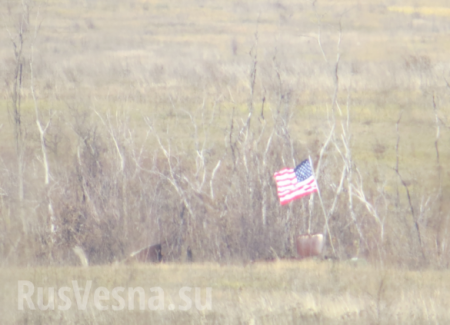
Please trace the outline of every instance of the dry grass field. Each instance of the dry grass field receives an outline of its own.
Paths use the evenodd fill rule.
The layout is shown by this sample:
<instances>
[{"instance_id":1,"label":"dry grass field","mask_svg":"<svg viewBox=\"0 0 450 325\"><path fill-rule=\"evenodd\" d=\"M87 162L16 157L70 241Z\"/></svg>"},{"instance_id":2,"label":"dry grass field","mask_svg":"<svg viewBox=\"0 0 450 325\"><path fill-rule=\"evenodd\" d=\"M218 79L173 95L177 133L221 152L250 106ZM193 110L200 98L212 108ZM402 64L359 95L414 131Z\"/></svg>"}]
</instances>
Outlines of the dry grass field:
<instances>
[{"instance_id":1,"label":"dry grass field","mask_svg":"<svg viewBox=\"0 0 450 325\"><path fill-rule=\"evenodd\" d=\"M382 268L361 264L311 261L291 262L257 263L245 266L239 265L197 264L141 265L129 267L92 267L84 269L70 267L56 268L41 267L33 269L6 268L1 270L2 294L1 299L2 324L165 324L328 324L446 324L449 320L448 308L450 281L448 271L431 271L421 272L387 268ZM17 296L17 282L24 279L34 282L35 288L44 287L44 304L48 304L46 291L51 287L72 287L71 280L77 280L80 287L84 287L87 280L92 280L91 294L85 310L78 310L74 298L72 308L66 311L60 311L61 301L56 300L55 310L30 310L25 302L24 310L17 310L17 301L11 298ZM134 301L135 310L130 310L126 301L124 310L113 311L111 306L119 304L112 299L101 304L109 309L100 312L93 302L93 291L100 286L111 290L119 286L127 288L142 287L149 298L151 287L161 287L164 291L164 310L140 310L138 295ZM170 310L170 305L183 306L184 302L179 298L178 290L185 286L202 288L201 303L205 303L205 287L211 287L211 310L198 311L195 307L188 311ZM31 300L37 305L36 291Z\"/></svg>"},{"instance_id":2,"label":"dry grass field","mask_svg":"<svg viewBox=\"0 0 450 325\"><path fill-rule=\"evenodd\" d=\"M288 1L251 0L247 1L59 0L0 0L0 281L0 324L120 324L127 323L286 324L446 324L450 319L447 306L450 281L450 204L446 199L450 194L450 55L450 8L447 1L346 0ZM162 311L114 310L99 311L90 297L86 310L18 310L18 281L30 281L37 287L71 287L72 280L92 281L93 290L98 287L162 287L166 309ZM280 207L272 174L282 168L295 166L310 155L313 161L323 201L323 209L316 194ZM295 261L295 236L309 232L326 233L325 255L332 259ZM168 304L179 305L178 290L183 286L212 288L212 310L168 310ZM135 250L161 242L165 263L159 265L121 264ZM82 269L75 249L84 251L90 267Z\"/></svg>"}]
</instances>

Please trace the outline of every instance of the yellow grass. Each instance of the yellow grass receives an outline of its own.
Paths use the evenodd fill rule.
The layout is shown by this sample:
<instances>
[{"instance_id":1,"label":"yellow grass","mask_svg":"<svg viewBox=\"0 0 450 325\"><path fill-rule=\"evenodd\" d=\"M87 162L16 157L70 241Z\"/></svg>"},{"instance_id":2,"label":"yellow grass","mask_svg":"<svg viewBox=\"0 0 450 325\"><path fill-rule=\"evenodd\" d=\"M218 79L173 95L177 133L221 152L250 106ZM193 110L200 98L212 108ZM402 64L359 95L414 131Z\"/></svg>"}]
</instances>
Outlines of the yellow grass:
<instances>
[{"instance_id":1,"label":"yellow grass","mask_svg":"<svg viewBox=\"0 0 450 325\"><path fill-rule=\"evenodd\" d=\"M201 322L212 323L217 320L220 324L252 323L257 324L301 324L306 323L339 324L386 324L399 323L418 324L432 322L447 323L449 319L446 303L450 297L450 272L437 270L409 271L370 266L356 262L339 262L306 260L297 262L283 261L268 263L260 262L244 266L236 265L203 264L181 265L176 264L117 266L101 266L86 268L50 268L46 267L22 269L7 268L0 270L0 282L4 293L0 299L2 324L42 321L50 325L62 318L68 323L89 322L120 324L126 319L138 323L148 320L159 320L169 324L183 322ZM30 310L25 302L23 311L18 310L18 280L33 282L35 287L50 288L72 287L72 280L77 280L79 286L84 288L86 281L93 281L87 310L79 312L74 299L73 308L66 311L52 310L48 311ZM149 288L160 287L164 290L165 311L132 311L127 309L120 311L99 311L93 303L93 291L100 286L110 290L119 286L127 288L143 287L148 297L152 297ZM169 305L182 306L183 302L178 295L179 289L185 286L202 288L203 300L207 286L212 289L212 309L201 312L195 309L187 312L167 310ZM110 306L117 305L112 299L102 305ZM35 305L37 300L36 293L31 297ZM134 305L139 306L137 297Z\"/></svg>"},{"instance_id":2,"label":"yellow grass","mask_svg":"<svg viewBox=\"0 0 450 325\"><path fill-rule=\"evenodd\" d=\"M450 17L450 8L446 7L422 7L402 6L389 6L388 9L389 11L402 13L407 14L413 14L432 15L437 16Z\"/></svg>"}]
</instances>

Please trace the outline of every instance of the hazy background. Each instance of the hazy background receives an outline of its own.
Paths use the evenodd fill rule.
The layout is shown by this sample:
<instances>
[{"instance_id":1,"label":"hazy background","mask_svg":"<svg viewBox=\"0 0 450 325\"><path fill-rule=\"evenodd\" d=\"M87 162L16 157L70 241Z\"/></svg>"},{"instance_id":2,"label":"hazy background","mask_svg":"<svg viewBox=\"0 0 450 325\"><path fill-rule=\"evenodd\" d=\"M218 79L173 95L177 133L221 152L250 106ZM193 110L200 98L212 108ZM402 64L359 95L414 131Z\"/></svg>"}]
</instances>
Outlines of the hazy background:
<instances>
[{"instance_id":1,"label":"hazy background","mask_svg":"<svg viewBox=\"0 0 450 325\"><path fill-rule=\"evenodd\" d=\"M260 324L399 324L448 323L449 207L449 94L450 9L446 1L182 1L109 0L59 1L0 0L0 277L0 319L3 324L147 324L151 323ZM176 294L182 286L212 288L213 311L98 311L90 298L87 310L17 310L17 282L24 279L44 288L44 303L49 300L47 288L69 286L76 279L82 287L91 279L94 288L135 287L163 287L166 305L180 302ZM284 167L294 167L308 156L312 158L323 201L323 209L317 193L280 207L272 174ZM296 260L295 237L308 232L326 234L325 260ZM135 250L161 242L165 263L128 265L122 262ZM75 252L83 251L91 266L83 268Z\"/></svg>"},{"instance_id":2,"label":"hazy background","mask_svg":"<svg viewBox=\"0 0 450 325\"><path fill-rule=\"evenodd\" d=\"M82 247L94 265L119 261L138 248L162 242L167 260L185 260L186 251L196 261L235 261L295 256L295 236L301 233L326 231L324 214L317 198L304 198L281 208L278 203L272 174L283 167L293 167L310 154L314 162L328 220L326 255L342 259L357 257L399 265L448 265L448 179L449 141L448 124L449 11L444 2L356 1L234 1L22 1L1 1L0 66L1 86L0 173L0 258L2 265L79 264L71 249L76 245Z\"/></svg>"}]
</instances>

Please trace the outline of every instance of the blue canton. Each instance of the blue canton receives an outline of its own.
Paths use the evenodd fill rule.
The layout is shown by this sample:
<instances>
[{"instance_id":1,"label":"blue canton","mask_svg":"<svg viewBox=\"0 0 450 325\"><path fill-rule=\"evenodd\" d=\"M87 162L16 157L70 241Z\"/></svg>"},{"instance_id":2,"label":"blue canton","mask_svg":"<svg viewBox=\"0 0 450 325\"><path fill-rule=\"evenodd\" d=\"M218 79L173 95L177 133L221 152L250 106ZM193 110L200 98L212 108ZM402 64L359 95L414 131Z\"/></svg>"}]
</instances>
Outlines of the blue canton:
<instances>
[{"instance_id":1,"label":"blue canton","mask_svg":"<svg viewBox=\"0 0 450 325\"><path fill-rule=\"evenodd\" d=\"M298 182L301 182L307 179L312 176L312 170L310 165L309 160L305 160L299 164L294 170Z\"/></svg>"}]
</instances>

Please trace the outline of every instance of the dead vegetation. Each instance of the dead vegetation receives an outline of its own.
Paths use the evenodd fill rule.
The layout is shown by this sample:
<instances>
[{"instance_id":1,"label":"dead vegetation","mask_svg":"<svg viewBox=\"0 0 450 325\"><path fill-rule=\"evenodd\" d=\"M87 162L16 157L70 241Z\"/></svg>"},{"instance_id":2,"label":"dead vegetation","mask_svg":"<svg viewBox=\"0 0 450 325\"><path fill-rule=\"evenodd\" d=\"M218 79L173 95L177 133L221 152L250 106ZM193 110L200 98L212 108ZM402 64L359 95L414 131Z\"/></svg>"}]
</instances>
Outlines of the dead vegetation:
<instances>
[{"instance_id":1,"label":"dead vegetation","mask_svg":"<svg viewBox=\"0 0 450 325\"><path fill-rule=\"evenodd\" d=\"M205 58L194 58L207 39L186 38L196 46L180 57L173 51L164 56L154 47L159 41L166 50L183 47L178 28L170 24L190 21L189 11L227 12L239 20L253 13L234 5L195 7L195 3L185 4L186 16L173 17L168 6L140 2L76 4L72 9L84 13L88 26L72 17L55 15L67 5L24 1L19 4L3 3L10 16L5 20L2 52L5 87L2 94L5 111L2 130L2 244L0 251L4 265L79 263L72 249L77 246L83 249L92 265L121 261L135 250L157 243L165 244L168 260L226 261L266 259L275 255L288 258L296 256L295 239L300 233L317 232L324 233L326 255L341 259L360 257L383 263L446 266L448 262L447 227L447 205L443 199L447 190L445 162L448 158L447 111L446 102L450 89L446 83L446 68L438 43L440 31L420 31L437 37L425 48L435 47L433 56L417 49L416 53L383 55L373 58L357 51L357 45L366 33L358 24L360 15L374 18L366 22L368 30L386 8L372 6L354 7L342 16L329 16L332 4L306 6L294 16L285 15L295 7L277 6L263 13L239 38L234 31L242 23L223 21L233 42L227 51L217 39L205 49ZM304 198L285 208L278 205L272 173L283 167L292 167L308 156L312 157L323 197ZM117 34L116 45L102 39L116 28L111 24L120 6L122 15L143 22L149 11L163 14L140 32L137 24L120 22L128 33L128 39ZM383 26L378 25L378 35L389 42L388 33L397 23L387 16ZM220 21L205 17L201 23L211 27L207 35L214 35ZM71 41L59 38L54 28L66 29L75 36ZM310 34L294 35L297 23ZM409 35L404 29L397 38L408 40ZM136 40L138 36L146 40L141 50ZM270 42L269 32L279 36ZM409 16L390 13L404 20ZM209 56L221 52L221 59ZM441 18L433 17L437 27ZM194 60L187 65L186 56ZM266 4L254 3L262 9Z\"/></svg>"},{"instance_id":2,"label":"dead vegetation","mask_svg":"<svg viewBox=\"0 0 450 325\"><path fill-rule=\"evenodd\" d=\"M285 3L254 1L246 3L187 1L181 3L149 1L1 1L0 72L4 86L0 90L0 262L3 267L21 267L119 264L137 250L160 243L162 256L150 254L150 260L210 262L225 264L296 257L296 239L299 234L324 233L324 255L343 261L354 258L379 266L418 269L447 269L449 262L449 205L445 200L450 190L448 179L449 143L448 102L450 93L446 12L437 1L434 7L390 7L371 0L362 4L338 1ZM283 167L293 167L308 156L312 158L321 193L280 207L272 174ZM379 281L372 294L354 304L357 311L370 304L370 321L381 320L390 301L380 298L393 282ZM283 310L255 317L253 323L269 323L288 316ZM423 303L419 319L433 308L435 299ZM318 323L328 307L303 320ZM292 319L306 315L291 308ZM242 311L238 319L253 320ZM312 286L309 294L321 296Z\"/></svg>"},{"instance_id":3,"label":"dead vegetation","mask_svg":"<svg viewBox=\"0 0 450 325\"><path fill-rule=\"evenodd\" d=\"M0 279L5 294L0 297L2 324L44 323L49 324L58 324L62 322L67 324L98 323L121 324L128 321L134 324L202 322L208 324L234 324L238 323L257 324L422 324L430 322L447 323L449 317L445 302L449 300L448 271L412 271L388 268L379 268L364 263L305 260L301 262L280 261L272 263L254 263L244 267L240 265L219 265L214 263L172 264L120 266L95 266L87 268L63 267L43 267L30 269L2 268ZM127 299L123 311L113 311L118 302L110 298L102 303L109 309L101 311L94 305L93 298L95 289L102 287L110 291L119 286L127 288L142 288L147 298L153 295L149 288L160 287L164 290L164 310L152 311L147 307L140 311L139 295L134 298L134 310L130 310ZM40 286L44 293L43 304L48 304L48 291L51 286L57 291L63 287L72 287L75 279L79 287L85 288L87 281L92 280L89 298L85 309L79 309L73 294L67 293L73 302L72 308L64 311L57 308L63 303L56 298L55 308L43 311L37 307L37 291ZM185 286L202 288L202 304L205 300L205 288L210 286L212 294L212 310L199 311L194 307L191 311L170 310L168 305L183 306L178 291ZM31 297L36 309L32 311L25 302L24 310L17 310L17 300L8 298L17 295L17 281L27 279L34 283L36 293Z\"/></svg>"}]
</instances>

